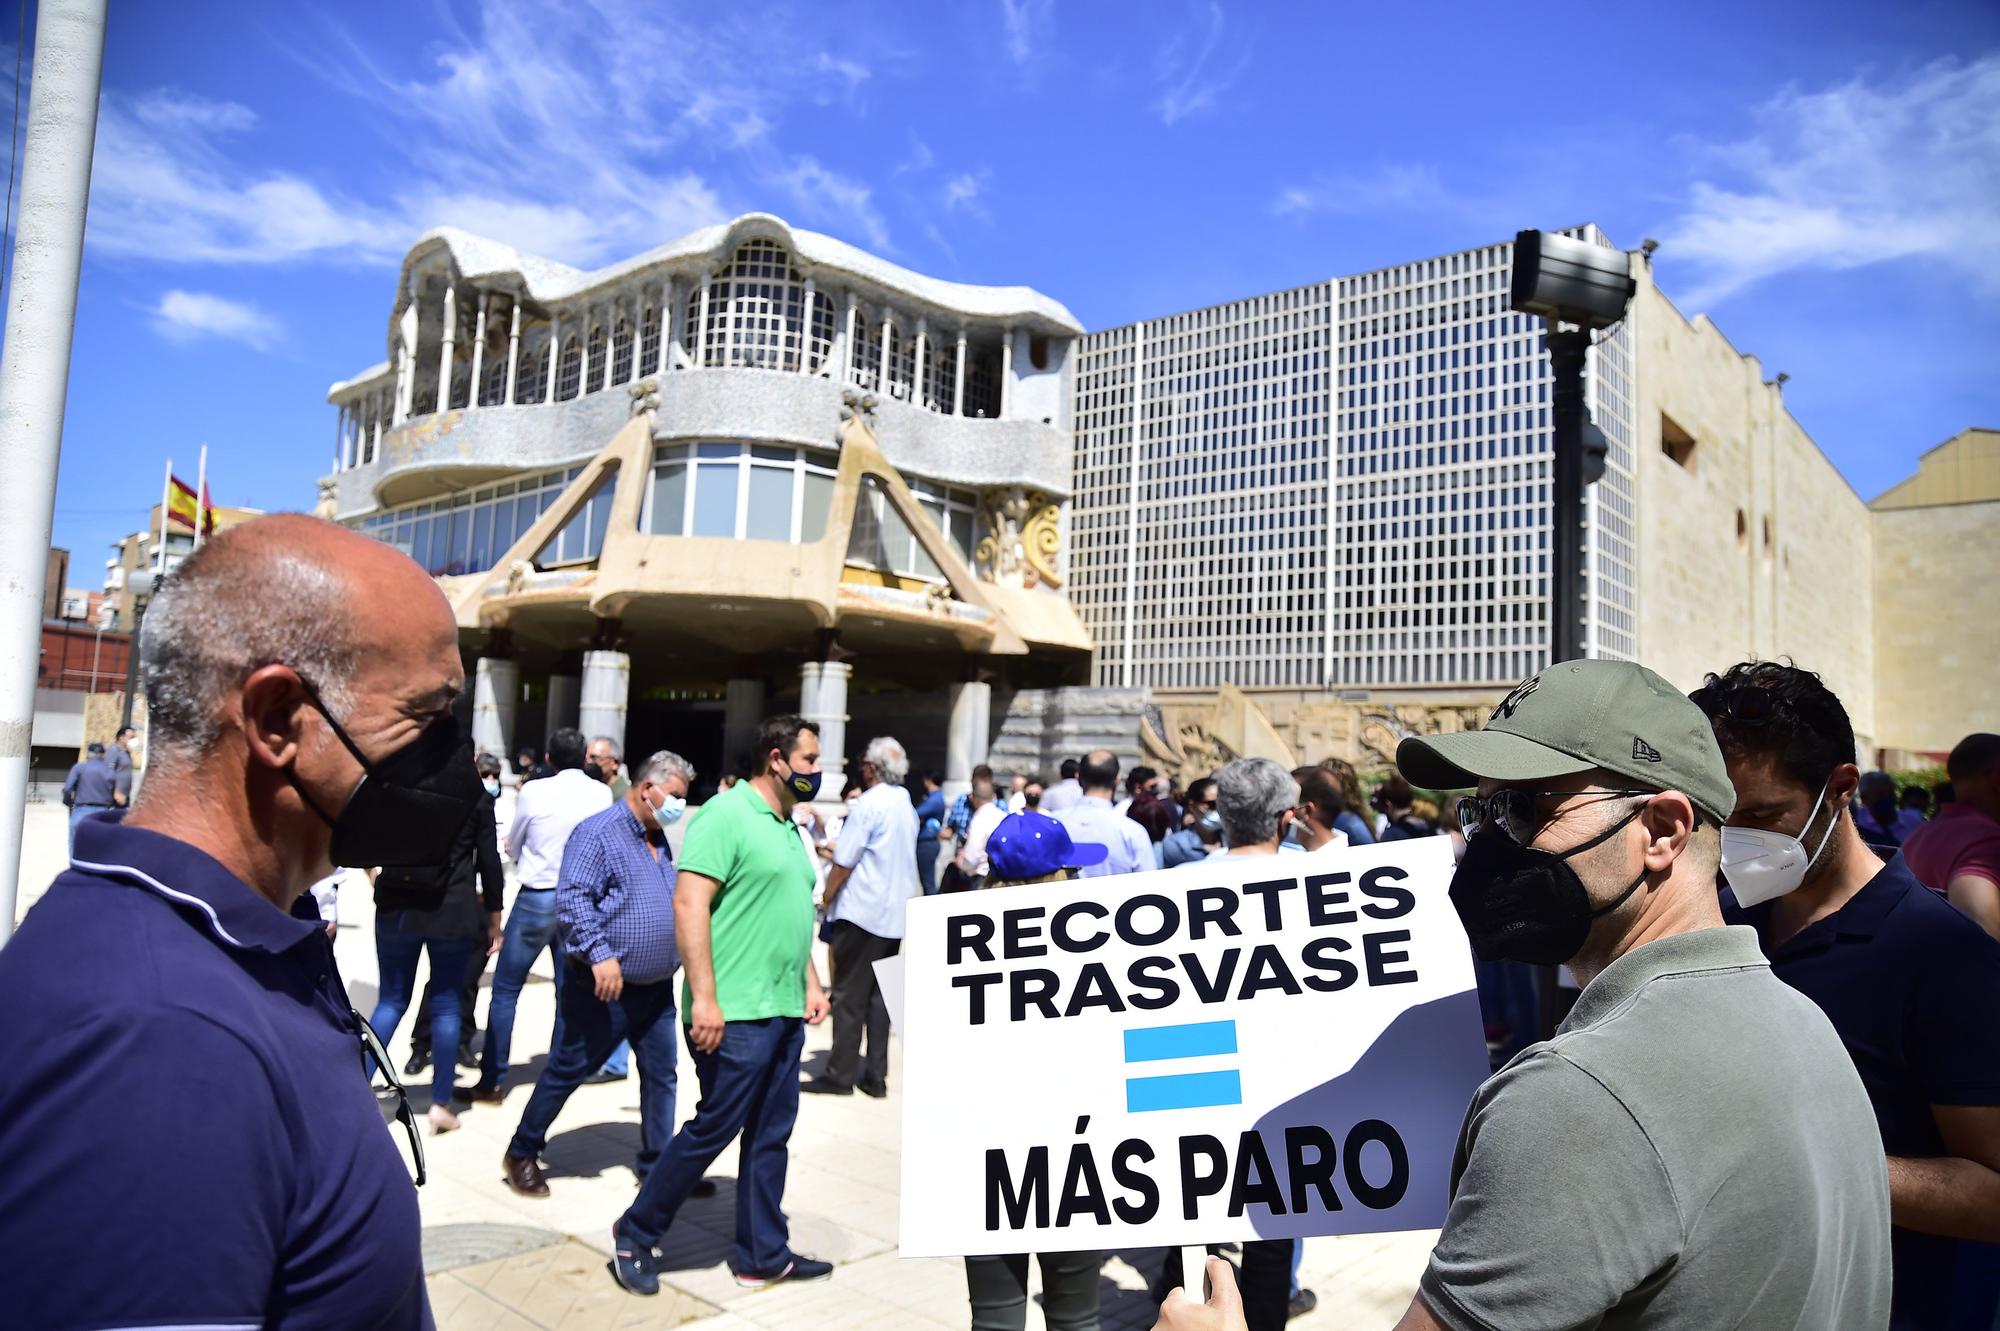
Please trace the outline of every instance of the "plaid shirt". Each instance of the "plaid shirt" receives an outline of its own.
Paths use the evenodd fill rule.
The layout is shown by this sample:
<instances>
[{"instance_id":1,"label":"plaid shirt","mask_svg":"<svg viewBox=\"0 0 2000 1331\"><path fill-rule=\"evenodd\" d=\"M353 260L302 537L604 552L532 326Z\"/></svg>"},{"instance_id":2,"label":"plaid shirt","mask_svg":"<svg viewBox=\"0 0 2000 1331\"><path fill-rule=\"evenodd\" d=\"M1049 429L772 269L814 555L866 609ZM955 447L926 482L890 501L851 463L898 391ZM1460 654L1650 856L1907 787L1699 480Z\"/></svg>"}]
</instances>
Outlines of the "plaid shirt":
<instances>
[{"instance_id":1,"label":"plaid shirt","mask_svg":"<svg viewBox=\"0 0 2000 1331\"><path fill-rule=\"evenodd\" d=\"M966 838L974 811L970 804L969 794L960 794L955 800L946 818L945 824L956 839L962 842Z\"/></svg>"},{"instance_id":2,"label":"plaid shirt","mask_svg":"<svg viewBox=\"0 0 2000 1331\"><path fill-rule=\"evenodd\" d=\"M618 958L625 982L643 984L667 981L678 967L672 907L676 870L664 840L657 861L653 856L645 828L623 800L577 824L564 849L556 892L557 912L566 950L592 964L611 958Z\"/></svg>"}]
</instances>

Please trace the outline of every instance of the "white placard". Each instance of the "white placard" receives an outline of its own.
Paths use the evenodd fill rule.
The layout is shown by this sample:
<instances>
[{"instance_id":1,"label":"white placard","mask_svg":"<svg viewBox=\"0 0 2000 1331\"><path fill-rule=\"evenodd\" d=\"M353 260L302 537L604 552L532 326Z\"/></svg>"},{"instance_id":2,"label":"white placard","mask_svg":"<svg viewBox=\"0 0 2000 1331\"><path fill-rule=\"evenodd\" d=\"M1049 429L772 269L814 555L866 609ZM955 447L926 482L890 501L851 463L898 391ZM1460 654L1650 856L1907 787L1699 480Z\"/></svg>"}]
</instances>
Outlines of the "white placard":
<instances>
[{"instance_id":1,"label":"white placard","mask_svg":"<svg viewBox=\"0 0 2000 1331\"><path fill-rule=\"evenodd\" d=\"M915 1257L1148 1246L1438 1227L1446 1214L1450 1160L1465 1109L1488 1069L1469 946L1447 896L1453 861L1448 838L1438 837L1302 855L1218 858L1174 870L927 897L910 902L905 947L901 1255Z\"/></svg>"}]
</instances>

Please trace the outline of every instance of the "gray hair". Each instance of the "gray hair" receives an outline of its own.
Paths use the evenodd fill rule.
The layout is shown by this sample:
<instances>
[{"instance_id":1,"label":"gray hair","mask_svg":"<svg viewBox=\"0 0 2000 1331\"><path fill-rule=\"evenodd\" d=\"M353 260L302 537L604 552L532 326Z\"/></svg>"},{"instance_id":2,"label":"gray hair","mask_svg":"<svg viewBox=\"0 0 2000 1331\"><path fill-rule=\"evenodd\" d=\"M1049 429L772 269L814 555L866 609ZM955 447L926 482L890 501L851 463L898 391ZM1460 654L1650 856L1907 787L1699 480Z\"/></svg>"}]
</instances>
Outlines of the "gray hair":
<instances>
[{"instance_id":1,"label":"gray hair","mask_svg":"<svg viewBox=\"0 0 2000 1331\"><path fill-rule=\"evenodd\" d=\"M281 663L294 669L339 721L352 705L348 679L358 664L343 579L333 570L291 552L261 551L251 558L212 542L192 554L164 580L146 610L140 637L151 738L152 777L186 772L220 733L218 712L225 697L258 668Z\"/></svg>"},{"instance_id":2,"label":"gray hair","mask_svg":"<svg viewBox=\"0 0 2000 1331\"><path fill-rule=\"evenodd\" d=\"M614 761L622 761L623 757L622 748L618 741L608 736L599 735L591 738L587 747L601 744L607 746Z\"/></svg>"},{"instance_id":3,"label":"gray hair","mask_svg":"<svg viewBox=\"0 0 2000 1331\"><path fill-rule=\"evenodd\" d=\"M874 766L882 780L890 784L899 786L905 783L909 768L909 759L906 751L898 740L885 736L870 740L864 754L864 761Z\"/></svg>"},{"instance_id":4,"label":"gray hair","mask_svg":"<svg viewBox=\"0 0 2000 1331\"><path fill-rule=\"evenodd\" d=\"M678 776L691 787L697 773L688 761L672 751L662 750L651 755L634 775L634 784L660 783L670 776Z\"/></svg>"},{"instance_id":5,"label":"gray hair","mask_svg":"<svg viewBox=\"0 0 2000 1331\"><path fill-rule=\"evenodd\" d=\"M1282 813L1298 804L1300 787L1283 766L1267 757L1236 759L1215 774L1217 806L1227 844L1233 847L1270 843L1277 840Z\"/></svg>"}]
</instances>

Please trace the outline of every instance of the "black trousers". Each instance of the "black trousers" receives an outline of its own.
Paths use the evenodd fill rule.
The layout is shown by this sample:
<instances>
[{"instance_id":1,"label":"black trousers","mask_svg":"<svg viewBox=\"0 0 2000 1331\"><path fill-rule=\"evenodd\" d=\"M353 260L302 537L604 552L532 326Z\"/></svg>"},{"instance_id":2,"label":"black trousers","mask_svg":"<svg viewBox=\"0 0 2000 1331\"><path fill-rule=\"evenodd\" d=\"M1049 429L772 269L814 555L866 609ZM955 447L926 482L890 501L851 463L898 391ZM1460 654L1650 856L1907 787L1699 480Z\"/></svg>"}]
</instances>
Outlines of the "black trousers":
<instances>
[{"instance_id":1,"label":"black trousers","mask_svg":"<svg viewBox=\"0 0 2000 1331\"><path fill-rule=\"evenodd\" d=\"M1043 1286L1043 1314L1048 1331L1099 1331L1099 1275L1104 1254L1095 1251L1038 1254ZM1028 1300L1028 1254L998 1256L970 1256L965 1258L972 1331L1025 1331Z\"/></svg>"},{"instance_id":2,"label":"black trousers","mask_svg":"<svg viewBox=\"0 0 2000 1331\"><path fill-rule=\"evenodd\" d=\"M831 924L829 941L835 979L831 1002L834 1030L832 1052L824 1080L838 1086L886 1087L890 1019L873 970L874 962L897 954L902 940L879 937L844 919ZM864 1034L867 1051L863 1057Z\"/></svg>"},{"instance_id":3,"label":"black trousers","mask_svg":"<svg viewBox=\"0 0 2000 1331\"><path fill-rule=\"evenodd\" d=\"M480 980L490 959L483 941L474 949L459 987L461 1049L469 1053L474 1049L474 1040L478 1033L475 1017L476 997ZM412 1054L426 1058L431 1054L431 1035L428 1022L418 1022L412 1032ZM427 982L420 1011L429 1013L439 978L433 973Z\"/></svg>"}]
</instances>

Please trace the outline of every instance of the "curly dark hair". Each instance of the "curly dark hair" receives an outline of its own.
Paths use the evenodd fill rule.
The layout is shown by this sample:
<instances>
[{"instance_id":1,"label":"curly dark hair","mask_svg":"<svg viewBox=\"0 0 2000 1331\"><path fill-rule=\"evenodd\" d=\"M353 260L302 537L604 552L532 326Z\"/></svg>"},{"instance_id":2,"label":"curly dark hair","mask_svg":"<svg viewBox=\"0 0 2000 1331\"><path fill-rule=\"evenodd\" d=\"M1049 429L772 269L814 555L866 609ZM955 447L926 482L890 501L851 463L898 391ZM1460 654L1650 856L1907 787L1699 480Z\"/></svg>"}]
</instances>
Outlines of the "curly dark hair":
<instances>
[{"instance_id":1,"label":"curly dark hair","mask_svg":"<svg viewBox=\"0 0 2000 1331\"><path fill-rule=\"evenodd\" d=\"M1720 675L1711 673L1689 697L1710 719L1725 757L1770 756L1784 775L1801 786L1817 789L1824 785L1836 767L1856 761L1856 744L1850 718L1839 698L1825 685L1819 675L1788 662L1748 661L1733 666Z\"/></svg>"}]
</instances>

